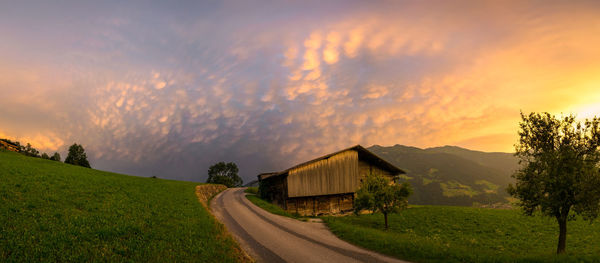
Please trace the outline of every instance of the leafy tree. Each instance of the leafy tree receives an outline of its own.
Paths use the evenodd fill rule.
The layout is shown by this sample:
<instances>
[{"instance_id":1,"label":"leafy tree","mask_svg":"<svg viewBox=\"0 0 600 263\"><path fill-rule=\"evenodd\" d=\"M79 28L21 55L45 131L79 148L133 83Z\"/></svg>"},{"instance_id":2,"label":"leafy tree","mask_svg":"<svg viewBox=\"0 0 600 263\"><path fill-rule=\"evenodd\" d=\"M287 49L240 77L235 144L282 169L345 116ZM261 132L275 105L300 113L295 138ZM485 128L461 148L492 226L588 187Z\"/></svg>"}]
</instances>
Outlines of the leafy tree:
<instances>
[{"instance_id":1,"label":"leafy tree","mask_svg":"<svg viewBox=\"0 0 600 263\"><path fill-rule=\"evenodd\" d=\"M41 156L42 159L48 159L49 161L50 157L50 155L49 157L47 153L43 153Z\"/></svg>"},{"instance_id":2,"label":"leafy tree","mask_svg":"<svg viewBox=\"0 0 600 263\"><path fill-rule=\"evenodd\" d=\"M33 147L32 146L30 143L26 143L28 144L22 149L22 153L28 156L35 157L40 157L39 152L38 150Z\"/></svg>"},{"instance_id":3,"label":"leafy tree","mask_svg":"<svg viewBox=\"0 0 600 263\"><path fill-rule=\"evenodd\" d=\"M65 160L65 163L91 168L91 167L87 159L87 156L83 147L84 146L75 143L69 147L69 151L67 156Z\"/></svg>"},{"instance_id":4,"label":"leafy tree","mask_svg":"<svg viewBox=\"0 0 600 263\"><path fill-rule=\"evenodd\" d=\"M61 161L61 157L59 153L57 152L56 152L49 158L54 161L59 161L59 162Z\"/></svg>"},{"instance_id":5,"label":"leafy tree","mask_svg":"<svg viewBox=\"0 0 600 263\"><path fill-rule=\"evenodd\" d=\"M412 188L408 182L400 184L393 183L383 175L371 174L365 178L361 186L357 192L357 196L354 205L355 213L357 214L362 210L367 209L373 212L379 212L383 213L385 222L385 229L388 229L388 213L396 213L405 208L408 203L407 199L412 193Z\"/></svg>"},{"instance_id":6,"label":"leafy tree","mask_svg":"<svg viewBox=\"0 0 600 263\"><path fill-rule=\"evenodd\" d=\"M582 215L585 220L593 220L598 216L600 200L600 179L599 168L600 154L598 148L600 144L600 119L595 117L583 123L575 120L574 116L570 115L561 119L547 113L530 113L527 117L521 112L521 118L518 144L515 145L516 155L520 160L521 167L513 176L516 180L516 184L508 187L509 194L521 200L519 204L524 210L525 214L532 215L538 210L543 215L556 218L559 228L559 234L557 250L558 254L563 253L566 247L567 221L574 219L576 214Z\"/></svg>"},{"instance_id":7,"label":"leafy tree","mask_svg":"<svg viewBox=\"0 0 600 263\"><path fill-rule=\"evenodd\" d=\"M232 162L227 163L223 162L219 162L211 166L208 171L208 176L207 183L220 184L226 185L228 187L238 187L242 185L243 181L238 175L239 170L236 164Z\"/></svg>"}]
</instances>

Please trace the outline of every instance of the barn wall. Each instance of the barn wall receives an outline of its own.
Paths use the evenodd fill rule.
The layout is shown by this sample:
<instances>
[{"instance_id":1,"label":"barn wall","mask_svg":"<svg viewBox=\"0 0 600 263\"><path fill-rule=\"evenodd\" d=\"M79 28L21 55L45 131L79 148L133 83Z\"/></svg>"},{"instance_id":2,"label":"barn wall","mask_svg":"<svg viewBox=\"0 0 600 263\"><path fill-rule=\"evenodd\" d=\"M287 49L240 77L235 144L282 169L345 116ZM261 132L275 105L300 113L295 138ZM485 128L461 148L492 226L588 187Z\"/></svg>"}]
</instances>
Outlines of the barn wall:
<instances>
[{"instance_id":1,"label":"barn wall","mask_svg":"<svg viewBox=\"0 0 600 263\"><path fill-rule=\"evenodd\" d=\"M347 213L353 211L353 207L354 193L349 193L347 194L343 194L319 196L288 198L286 201L287 207L286 211L290 213L296 213L302 216L314 216L330 214L334 214Z\"/></svg>"},{"instance_id":2,"label":"barn wall","mask_svg":"<svg viewBox=\"0 0 600 263\"><path fill-rule=\"evenodd\" d=\"M287 188L285 176L277 176L265 179L259 182L260 186L260 191L265 193L263 197L275 204L285 209L285 205L286 205L285 201L287 197L286 192Z\"/></svg>"},{"instance_id":3,"label":"barn wall","mask_svg":"<svg viewBox=\"0 0 600 263\"><path fill-rule=\"evenodd\" d=\"M290 170L287 180L288 192L288 197L315 196L348 193L356 192L360 184L359 177L358 152L352 150L348 150L325 159L321 160L296 168Z\"/></svg>"},{"instance_id":4,"label":"barn wall","mask_svg":"<svg viewBox=\"0 0 600 263\"><path fill-rule=\"evenodd\" d=\"M359 177L361 180L363 179L370 174L379 175L383 175L391 177L393 176L391 173L376 166L370 164L370 163L360 160L359 159L358 166L359 173Z\"/></svg>"},{"instance_id":5,"label":"barn wall","mask_svg":"<svg viewBox=\"0 0 600 263\"><path fill-rule=\"evenodd\" d=\"M296 213L303 216L311 216L352 212L355 192L359 188L363 178L371 174L378 174L393 177L391 173L371 164L366 160L359 159L357 150L348 150L332 156L326 159L320 160L295 168L288 170L286 174L265 179L268 183L268 193L272 202L291 213Z\"/></svg>"}]
</instances>

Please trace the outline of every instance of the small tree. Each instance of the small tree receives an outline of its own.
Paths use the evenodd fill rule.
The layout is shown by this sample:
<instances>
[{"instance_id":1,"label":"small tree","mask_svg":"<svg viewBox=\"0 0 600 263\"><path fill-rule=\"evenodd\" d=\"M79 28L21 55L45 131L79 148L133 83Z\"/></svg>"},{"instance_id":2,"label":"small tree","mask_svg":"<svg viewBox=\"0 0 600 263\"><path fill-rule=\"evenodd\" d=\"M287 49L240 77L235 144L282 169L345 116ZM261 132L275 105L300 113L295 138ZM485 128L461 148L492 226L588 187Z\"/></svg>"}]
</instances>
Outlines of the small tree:
<instances>
[{"instance_id":1,"label":"small tree","mask_svg":"<svg viewBox=\"0 0 600 263\"><path fill-rule=\"evenodd\" d=\"M33 147L32 146L30 143L26 143L28 144L23 148L22 153L28 156L35 157L40 157L39 152L38 150Z\"/></svg>"},{"instance_id":2,"label":"small tree","mask_svg":"<svg viewBox=\"0 0 600 263\"><path fill-rule=\"evenodd\" d=\"M238 187L242 185L243 181L238 175L239 170L236 164L232 162L227 163L223 162L218 163L211 166L208 171L208 176L207 183L220 184L226 185L228 187Z\"/></svg>"},{"instance_id":3,"label":"small tree","mask_svg":"<svg viewBox=\"0 0 600 263\"><path fill-rule=\"evenodd\" d=\"M75 143L69 147L69 151L67 156L65 160L65 163L91 168L91 167L87 159L87 156L83 147L84 146Z\"/></svg>"},{"instance_id":4,"label":"small tree","mask_svg":"<svg viewBox=\"0 0 600 263\"><path fill-rule=\"evenodd\" d=\"M59 161L59 162L61 161L61 157L59 153L57 152L56 152L49 158L54 161Z\"/></svg>"},{"instance_id":5,"label":"small tree","mask_svg":"<svg viewBox=\"0 0 600 263\"><path fill-rule=\"evenodd\" d=\"M392 182L383 175L375 175L371 174L365 178L361 186L357 192L357 196L354 205L355 213L358 214L362 210L367 209L373 212L379 211L384 215L385 229L388 229L388 214L398 212L406 207L408 203L407 199L412 193L412 188L409 183L396 184Z\"/></svg>"},{"instance_id":6,"label":"small tree","mask_svg":"<svg viewBox=\"0 0 600 263\"><path fill-rule=\"evenodd\" d=\"M44 152L41 156L42 159L48 159L49 161L50 157L47 153Z\"/></svg>"},{"instance_id":7,"label":"small tree","mask_svg":"<svg viewBox=\"0 0 600 263\"><path fill-rule=\"evenodd\" d=\"M522 122L520 124L519 141L516 147L516 155L520 160L521 168L513 176L516 180L516 184L508 187L508 193L521 200L519 204L527 215L532 215L538 210L544 215L556 218L559 228L559 234L557 250L558 254L563 253L566 247L567 221L574 218L574 214L581 214L584 219L592 220L598 216L600 200L600 178L598 170L600 155L598 148L600 144L600 119L587 120L583 123L576 121L573 115L559 119L548 113L531 113L527 116L521 113Z\"/></svg>"}]
</instances>

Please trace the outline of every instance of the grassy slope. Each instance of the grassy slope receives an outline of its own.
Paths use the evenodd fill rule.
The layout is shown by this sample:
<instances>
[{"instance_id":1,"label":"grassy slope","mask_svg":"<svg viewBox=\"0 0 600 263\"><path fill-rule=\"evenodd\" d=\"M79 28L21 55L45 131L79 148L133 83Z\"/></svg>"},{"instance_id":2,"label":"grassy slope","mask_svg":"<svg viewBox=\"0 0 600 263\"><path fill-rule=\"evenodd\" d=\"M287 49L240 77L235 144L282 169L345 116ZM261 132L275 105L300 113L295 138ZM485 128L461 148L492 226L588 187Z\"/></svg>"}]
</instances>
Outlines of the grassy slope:
<instances>
[{"instance_id":1,"label":"grassy slope","mask_svg":"<svg viewBox=\"0 0 600 263\"><path fill-rule=\"evenodd\" d=\"M194 193L196 183L136 177L122 175L78 167L57 162L27 157L15 153L0 151L0 261L170 261L235 262L239 255L235 251L240 251L235 242L225 234L224 229L198 202Z\"/></svg>"},{"instance_id":2,"label":"grassy slope","mask_svg":"<svg viewBox=\"0 0 600 263\"><path fill-rule=\"evenodd\" d=\"M518 210L499 210L462 207L418 206L390 216L390 230L383 231L383 218L382 214L339 217L327 217L323 219L332 231L341 238L363 247L400 258L418 262L542 262L555 261L596 262L600 261L600 224L596 222L592 224L580 219L568 223L567 256L556 258L555 253L558 231L558 227L555 221L549 218L523 216Z\"/></svg>"}]
</instances>

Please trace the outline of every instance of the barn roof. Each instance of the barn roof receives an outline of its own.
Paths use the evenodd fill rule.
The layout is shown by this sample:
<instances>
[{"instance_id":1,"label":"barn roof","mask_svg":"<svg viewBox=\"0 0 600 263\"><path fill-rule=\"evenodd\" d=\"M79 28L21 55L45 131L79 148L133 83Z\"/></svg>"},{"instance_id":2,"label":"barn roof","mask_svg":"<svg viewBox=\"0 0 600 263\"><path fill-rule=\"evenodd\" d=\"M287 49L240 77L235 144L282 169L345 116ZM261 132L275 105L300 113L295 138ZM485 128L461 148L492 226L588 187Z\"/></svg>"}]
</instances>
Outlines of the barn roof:
<instances>
[{"instance_id":1,"label":"barn roof","mask_svg":"<svg viewBox=\"0 0 600 263\"><path fill-rule=\"evenodd\" d=\"M267 173L262 173L258 175L259 181L263 179L264 179L274 176L282 174L282 172L269 172Z\"/></svg>"},{"instance_id":2,"label":"barn roof","mask_svg":"<svg viewBox=\"0 0 600 263\"><path fill-rule=\"evenodd\" d=\"M330 158L330 157L349 150L353 150L358 151L359 159L367 161L378 166L383 169L388 171L393 174L405 174L405 172L397 167L376 155L360 145L356 145L330 154L325 155L309 161L296 165L285 170L280 172L276 172L262 173L258 175L259 180L267 179L268 178L285 174L289 172L290 170L313 163L322 160Z\"/></svg>"}]
</instances>

